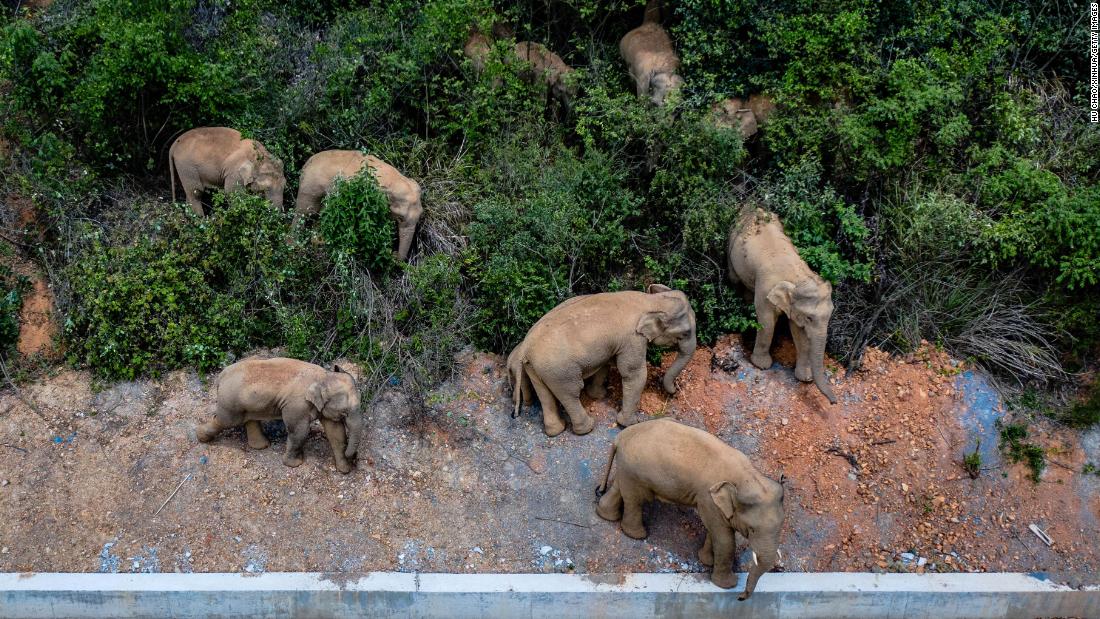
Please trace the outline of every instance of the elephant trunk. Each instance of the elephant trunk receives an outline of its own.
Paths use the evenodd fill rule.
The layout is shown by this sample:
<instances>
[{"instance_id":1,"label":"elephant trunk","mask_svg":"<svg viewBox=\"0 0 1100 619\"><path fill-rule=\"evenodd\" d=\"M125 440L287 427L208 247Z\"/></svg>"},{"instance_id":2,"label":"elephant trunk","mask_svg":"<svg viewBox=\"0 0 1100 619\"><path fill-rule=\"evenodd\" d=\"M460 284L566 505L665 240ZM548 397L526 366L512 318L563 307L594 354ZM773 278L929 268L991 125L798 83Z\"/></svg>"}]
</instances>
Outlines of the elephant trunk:
<instances>
[{"instance_id":1,"label":"elephant trunk","mask_svg":"<svg viewBox=\"0 0 1100 619\"><path fill-rule=\"evenodd\" d=\"M763 543L759 542L750 544L753 551L753 564L749 567L749 571L745 589L743 593L739 595L738 599L743 601L749 598L754 591L758 581L761 576L771 570L775 565L777 561L777 547L774 542L768 541Z\"/></svg>"},{"instance_id":2,"label":"elephant trunk","mask_svg":"<svg viewBox=\"0 0 1100 619\"><path fill-rule=\"evenodd\" d=\"M281 187L268 190L265 194L265 197L276 207L280 210L283 210L283 191Z\"/></svg>"},{"instance_id":3,"label":"elephant trunk","mask_svg":"<svg viewBox=\"0 0 1100 619\"><path fill-rule=\"evenodd\" d=\"M679 341L679 352L676 359L665 374L663 381L663 386L666 392L673 395L677 389L675 383L678 376L690 361L696 350L696 338L694 328L691 333Z\"/></svg>"},{"instance_id":4,"label":"elephant trunk","mask_svg":"<svg viewBox=\"0 0 1100 619\"><path fill-rule=\"evenodd\" d=\"M398 233L398 243L397 258L401 261L406 261L410 249L416 227L416 221L403 223L399 228Z\"/></svg>"},{"instance_id":5,"label":"elephant trunk","mask_svg":"<svg viewBox=\"0 0 1100 619\"><path fill-rule=\"evenodd\" d=\"M345 458L354 458L357 454L364 424L362 411L356 410L350 413L345 419L345 425L347 437L347 445L345 451Z\"/></svg>"},{"instance_id":6,"label":"elephant trunk","mask_svg":"<svg viewBox=\"0 0 1100 619\"><path fill-rule=\"evenodd\" d=\"M831 404L836 404L837 401L831 387L828 383L824 367L824 361L825 335L819 337L815 336L812 339L811 353L812 373L814 383L825 396Z\"/></svg>"}]
</instances>

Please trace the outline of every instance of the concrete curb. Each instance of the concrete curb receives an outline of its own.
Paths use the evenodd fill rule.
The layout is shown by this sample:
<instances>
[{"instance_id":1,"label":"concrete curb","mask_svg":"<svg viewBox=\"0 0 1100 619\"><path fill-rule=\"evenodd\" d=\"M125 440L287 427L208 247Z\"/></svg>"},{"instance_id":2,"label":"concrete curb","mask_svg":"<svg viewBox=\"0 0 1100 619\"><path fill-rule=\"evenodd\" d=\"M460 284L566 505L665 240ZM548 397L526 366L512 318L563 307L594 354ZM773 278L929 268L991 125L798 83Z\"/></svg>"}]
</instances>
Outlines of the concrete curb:
<instances>
[{"instance_id":1,"label":"concrete curb","mask_svg":"<svg viewBox=\"0 0 1100 619\"><path fill-rule=\"evenodd\" d=\"M1048 616L1100 617L1100 588L1077 590L1026 574L957 574L775 573L764 576L751 600L738 603L735 591L720 590L701 574L568 575L564 574L430 574L375 572L363 574L269 573L254 576L242 574L0 574L0 618L168 617L511 617L704 617L708 616L860 618L867 617L1006 618Z\"/></svg>"}]
</instances>

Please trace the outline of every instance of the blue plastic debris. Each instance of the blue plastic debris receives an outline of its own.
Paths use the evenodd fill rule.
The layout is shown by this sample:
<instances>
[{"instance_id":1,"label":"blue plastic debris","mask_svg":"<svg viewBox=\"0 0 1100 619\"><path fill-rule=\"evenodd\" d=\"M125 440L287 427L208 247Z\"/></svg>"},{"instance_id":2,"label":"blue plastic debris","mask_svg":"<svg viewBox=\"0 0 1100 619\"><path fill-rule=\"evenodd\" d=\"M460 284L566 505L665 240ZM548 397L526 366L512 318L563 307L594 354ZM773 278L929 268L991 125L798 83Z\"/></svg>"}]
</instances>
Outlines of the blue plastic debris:
<instances>
[{"instance_id":1,"label":"blue plastic debris","mask_svg":"<svg viewBox=\"0 0 1100 619\"><path fill-rule=\"evenodd\" d=\"M208 457L205 455L199 457L199 463L204 465L208 463Z\"/></svg>"}]
</instances>

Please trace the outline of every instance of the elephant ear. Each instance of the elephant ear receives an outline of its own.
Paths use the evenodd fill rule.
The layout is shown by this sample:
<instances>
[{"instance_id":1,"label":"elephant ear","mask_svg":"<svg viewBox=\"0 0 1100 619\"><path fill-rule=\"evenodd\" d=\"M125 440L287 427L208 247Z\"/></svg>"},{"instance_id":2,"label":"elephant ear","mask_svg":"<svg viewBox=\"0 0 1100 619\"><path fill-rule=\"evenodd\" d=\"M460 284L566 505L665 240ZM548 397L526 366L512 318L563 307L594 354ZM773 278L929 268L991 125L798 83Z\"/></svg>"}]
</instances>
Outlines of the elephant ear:
<instances>
[{"instance_id":1,"label":"elephant ear","mask_svg":"<svg viewBox=\"0 0 1100 619\"><path fill-rule=\"evenodd\" d=\"M724 517L728 521L736 514L736 503L735 498L736 486L732 483L728 481L723 481L713 485L709 489L709 495Z\"/></svg>"},{"instance_id":2,"label":"elephant ear","mask_svg":"<svg viewBox=\"0 0 1100 619\"><path fill-rule=\"evenodd\" d=\"M788 281L781 281L767 293L766 298L783 312L789 315L792 299L795 288L794 284Z\"/></svg>"},{"instance_id":3,"label":"elephant ear","mask_svg":"<svg viewBox=\"0 0 1100 619\"><path fill-rule=\"evenodd\" d=\"M255 162L250 158L245 158L245 160L239 165L230 178L232 186L244 188L248 186L250 179L255 179Z\"/></svg>"},{"instance_id":4,"label":"elephant ear","mask_svg":"<svg viewBox=\"0 0 1100 619\"><path fill-rule=\"evenodd\" d=\"M661 335L665 329L665 323L669 317L664 312L656 311L650 311L642 314L636 326L636 332L645 336L648 342L651 342Z\"/></svg>"},{"instance_id":5,"label":"elephant ear","mask_svg":"<svg viewBox=\"0 0 1100 619\"><path fill-rule=\"evenodd\" d=\"M665 292L669 292L673 290L667 286L657 283L653 283L648 286L646 290L647 294L655 294Z\"/></svg>"},{"instance_id":6,"label":"elephant ear","mask_svg":"<svg viewBox=\"0 0 1100 619\"><path fill-rule=\"evenodd\" d=\"M315 382L308 387L306 393L306 400L312 404L320 414L323 410L329 398L327 386L320 382Z\"/></svg>"}]
</instances>

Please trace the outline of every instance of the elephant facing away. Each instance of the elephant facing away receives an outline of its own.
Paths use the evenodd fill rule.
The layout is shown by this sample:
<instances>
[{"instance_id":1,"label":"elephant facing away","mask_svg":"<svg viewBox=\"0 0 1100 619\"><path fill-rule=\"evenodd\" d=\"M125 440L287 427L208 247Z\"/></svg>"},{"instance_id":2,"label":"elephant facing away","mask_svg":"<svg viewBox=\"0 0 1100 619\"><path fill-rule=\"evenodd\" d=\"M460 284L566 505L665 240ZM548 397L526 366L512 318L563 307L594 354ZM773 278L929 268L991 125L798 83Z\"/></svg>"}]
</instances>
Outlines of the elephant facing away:
<instances>
[{"instance_id":1,"label":"elephant facing away","mask_svg":"<svg viewBox=\"0 0 1100 619\"><path fill-rule=\"evenodd\" d=\"M743 600L751 596L761 575L773 568L779 557L778 542L784 516L782 485L762 474L743 453L729 446L710 433L666 419L657 419L631 426L618 434L612 443L602 483L596 492L601 495L596 514L609 521L621 521L621 531L630 537L641 540L648 535L642 517L642 504L656 499L666 502L695 507L707 531L706 539L697 556L702 564L713 566L711 581L721 588L733 588L737 583L732 567L737 533L745 538L751 547L754 561L750 568L745 590L738 598ZM613 462L617 462L614 480L609 483Z\"/></svg>"},{"instance_id":2,"label":"elephant facing away","mask_svg":"<svg viewBox=\"0 0 1100 619\"><path fill-rule=\"evenodd\" d=\"M536 84L540 82L544 83L548 89L549 94L563 106L566 111L570 110L577 91L575 85L569 75L575 70L568 65L555 53L542 44L528 41L515 43L514 51L517 58L522 62L529 63L531 69L523 71L520 75L529 82Z\"/></svg>"},{"instance_id":3,"label":"elephant facing away","mask_svg":"<svg viewBox=\"0 0 1100 619\"><path fill-rule=\"evenodd\" d=\"M836 398L825 374L824 357L829 321L833 312L832 286L808 266L786 234L777 216L759 209L746 208L731 231L728 243L728 272L731 282L744 284L753 294L759 329L751 359L752 363L763 370L773 365L770 349L777 320L781 313L787 315L797 352L795 376L803 382L812 381L831 403L836 404Z\"/></svg>"},{"instance_id":4,"label":"elephant facing away","mask_svg":"<svg viewBox=\"0 0 1100 619\"><path fill-rule=\"evenodd\" d=\"M581 435L593 430L594 421L586 412L579 399L582 388L593 398L604 397L609 364L615 362L623 382L623 403L616 419L620 425L627 426L637 422L636 414L647 377L646 351L649 344L678 347L679 354L663 378L662 384L667 393L676 393L675 380L693 356L696 348L696 322L694 313L685 294L654 283L647 292L627 291L578 296L567 300L541 318L508 357L507 365L513 392L513 417L518 416L522 403L530 404L532 389L542 405L544 430L549 437L559 435L566 427L556 404L560 402L571 422L574 433Z\"/></svg>"},{"instance_id":5,"label":"elephant facing away","mask_svg":"<svg viewBox=\"0 0 1100 619\"><path fill-rule=\"evenodd\" d=\"M343 474L351 471L350 460L356 456L363 427L359 390L352 375L335 365L333 372L316 365L290 358L244 359L224 369L215 382L216 401L214 419L195 428L199 442L210 442L223 429L244 425L249 446L254 449L266 449L270 443L264 435L260 424L262 420L283 419L287 429L287 446L283 461L286 466L297 467L304 462L303 446L312 420L319 418L332 449L337 469Z\"/></svg>"},{"instance_id":6,"label":"elephant facing away","mask_svg":"<svg viewBox=\"0 0 1100 619\"><path fill-rule=\"evenodd\" d=\"M647 7L646 16L642 25L628 32L621 40L619 46L620 52L628 66L630 75L635 82L638 96L648 97L657 107L663 105L668 95L683 86L683 79L678 73L680 60L665 29L656 21L659 11Z\"/></svg>"},{"instance_id":7,"label":"elephant facing away","mask_svg":"<svg viewBox=\"0 0 1100 619\"><path fill-rule=\"evenodd\" d=\"M264 195L274 206L282 209L285 180L282 162L276 158L258 141L243 138L238 130L222 127L202 127L186 131L175 140L169 150L169 168L172 199L175 203L175 188L177 176L183 189L186 200L197 215L204 215L200 195L209 188L221 188L226 192L241 190Z\"/></svg>"},{"instance_id":8,"label":"elephant facing away","mask_svg":"<svg viewBox=\"0 0 1100 619\"><path fill-rule=\"evenodd\" d=\"M390 211L397 224L398 234L397 258L405 261L410 250L416 228L423 211L421 200L421 187L417 182L401 174L397 169L376 157L352 150L327 150L313 155L302 168L295 210L298 217L315 214L320 211L322 199L331 191L337 177L349 179L358 174L365 166L369 166L381 189L388 199Z\"/></svg>"}]
</instances>

